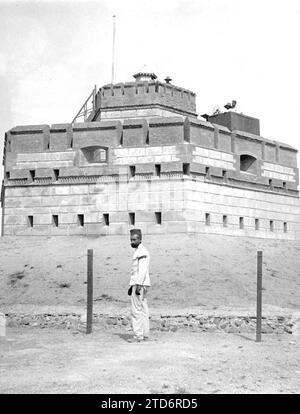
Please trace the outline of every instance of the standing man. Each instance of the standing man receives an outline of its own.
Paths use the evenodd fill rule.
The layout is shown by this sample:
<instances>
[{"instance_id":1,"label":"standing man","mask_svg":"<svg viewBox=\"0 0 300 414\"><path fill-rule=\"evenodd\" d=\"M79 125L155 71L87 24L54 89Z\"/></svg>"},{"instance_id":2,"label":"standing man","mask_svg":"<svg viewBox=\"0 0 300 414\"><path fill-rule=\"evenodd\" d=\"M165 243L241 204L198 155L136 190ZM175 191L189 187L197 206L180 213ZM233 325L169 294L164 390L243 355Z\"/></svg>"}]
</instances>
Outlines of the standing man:
<instances>
[{"instance_id":1,"label":"standing man","mask_svg":"<svg viewBox=\"0 0 300 414\"><path fill-rule=\"evenodd\" d=\"M132 325L134 336L129 342L140 342L149 339L149 313L146 296L148 288L150 287L149 266L150 256L148 251L142 243L142 234L140 229L132 229L130 232L130 237L131 245L134 250L132 262L130 285L129 294L131 290L131 309Z\"/></svg>"}]
</instances>

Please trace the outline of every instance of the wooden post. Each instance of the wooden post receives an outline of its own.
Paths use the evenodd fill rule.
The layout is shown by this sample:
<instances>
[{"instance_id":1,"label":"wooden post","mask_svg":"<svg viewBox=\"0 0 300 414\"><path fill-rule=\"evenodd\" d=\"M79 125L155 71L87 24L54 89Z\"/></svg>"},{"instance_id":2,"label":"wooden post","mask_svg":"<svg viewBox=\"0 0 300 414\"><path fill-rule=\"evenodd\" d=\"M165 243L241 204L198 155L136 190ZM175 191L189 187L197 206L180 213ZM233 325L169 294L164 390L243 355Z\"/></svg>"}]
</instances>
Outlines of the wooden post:
<instances>
[{"instance_id":1,"label":"wooden post","mask_svg":"<svg viewBox=\"0 0 300 414\"><path fill-rule=\"evenodd\" d=\"M257 254L257 302L256 323L256 342L261 342L261 331L262 311L262 251L258 251Z\"/></svg>"},{"instance_id":2,"label":"wooden post","mask_svg":"<svg viewBox=\"0 0 300 414\"><path fill-rule=\"evenodd\" d=\"M86 334L88 334L92 332L92 328L93 308L93 250L88 248L87 253L87 317L86 330Z\"/></svg>"}]
</instances>

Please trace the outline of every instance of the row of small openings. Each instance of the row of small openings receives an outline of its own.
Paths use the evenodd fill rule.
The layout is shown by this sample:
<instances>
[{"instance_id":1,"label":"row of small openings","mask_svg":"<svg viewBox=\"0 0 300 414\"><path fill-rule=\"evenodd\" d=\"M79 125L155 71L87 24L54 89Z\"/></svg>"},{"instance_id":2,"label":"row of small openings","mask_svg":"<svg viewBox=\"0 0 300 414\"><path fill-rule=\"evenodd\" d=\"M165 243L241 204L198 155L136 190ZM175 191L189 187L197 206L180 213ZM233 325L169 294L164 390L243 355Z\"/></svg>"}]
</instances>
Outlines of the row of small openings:
<instances>
[{"instance_id":1,"label":"row of small openings","mask_svg":"<svg viewBox=\"0 0 300 414\"><path fill-rule=\"evenodd\" d=\"M159 225L163 224L162 223L162 213L160 212L156 212L154 213L155 219L155 223ZM134 212L130 212L129 215L129 223L131 226L135 226L136 222L135 214ZM103 216L105 225L108 226L109 226L109 214L104 214Z\"/></svg>"},{"instance_id":2,"label":"row of small openings","mask_svg":"<svg viewBox=\"0 0 300 414\"><path fill-rule=\"evenodd\" d=\"M30 177L33 182L35 178L35 170L29 170ZM57 182L59 175L59 171L58 169L54 169L53 171L54 173L54 177ZM6 173L6 178L9 179L10 177L9 172Z\"/></svg>"},{"instance_id":3,"label":"row of small openings","mask_svg":"<svg viewBox=\"0 0 300 414\"><path fill-rule=\"evenodd\" d=\"M157 81L155 84L155 92L158 93L160 88L159 87L160 85ZM142 93L149 93L149 85L147 84L144 85L146 86L144 89ZM135 93L138 94L139 94L138 89L139 91L139 85L136 85L135 88ZM115 96L114 88L112 88L110 89L111 93L111 96ZM124 86L121 90L122 95L125 95L125 88ZM180 89L179 91L180 93L181 98L183 97L184 91ZM171 94L173 97L174 91L173 86L171 89ZM190 93L186 93L189 101L190 99ZM103 96L105 95L105 91L103 88L102 94ZM163 85L164 90L166 89L165 85Z\"/></svg>"},{"instance_id":4,"label":"row of small openings","mask_svg":"<svg viewBox=\"0 0 300 414\"><path fill-rule=\"evenodd\" d=\"M211 223L211 218L210 213L205 213L205 223L208 227ZM228 217L227 215L223 215L222 219L223 225L223 227L227 227L228 225ZM240 229L244 229L244 217L239 217L239 227ZM275 221L271 220L269 222L269 229L272 233L274 230L274 222ZM260 228L260 223L259 219L256 218L255 221L255 230L259 230ZM286 233L288 229L287 222L283 222L283 231Z\"/></svg>"},{"instance_id":5,"label":"row of small openings","mask_svg":"<svg viewBox=\"0 0 300 414\"><path fill-rule=\"evenodd\" d=\"M271 179L269 179L269 185L271 188L272 190L273 186L273 180ZM287 184L284 180L282 184L282 185L285 190L287 188Z\"/></svg>"},{"instance_id":6,"label":"row of small openings","mask_svg":"<svg viewBox=\"0 0 300 414\"><path fill-rule=\"evenodd\" d=\"M189 175L190 173L190 164L186 163L184 163L183 166L183 174L185 175ZM136 167L134 166L129 166L129 177L131 178L135 177L136 173ZM161 173L161 164L155 164L155 175L159 177L160 177Z\"/></svg>"},{"instance_id":7,"label":"row of small openings","mask_svg":"<svg viewBox=\"0 0 300 414\"><path fill-rule=\"evenodd\" d=\"M190 164L188 163L183 163L183 171L182 169L183 175L190 175ZM133 178L135 176L136 172L136 167L134 166L129 166L129 174L130 178ZM161 164L155 164L155 174L156 176L160 176L161 174ZM210 167L206 167L205 174L206 172L206 177L209 178L210 176ZM227 171L223 169L222 174L223 178L227 178Z\"/></svg>"},{"instance_id":8,"label":"row of small openings","mask_svg":"<svg viewBox=\"0 0 300 414\"><path fill-rule=\"evenodd\" d=\"M155 85L155 92L159 92L159 85L157 82ZM143 90L147 93L149 93L149 85L146 85L146 88ZM139 94L138 89L139 89L137 84L135 87L135 94ZM113 88L111 88L111 96L115 96L115 93ZM124 86L121 90L122 95L125 95L125 88ZM104 97L105 93L104 88L102 94ZM144 93L143 91L142 93Z\"/></svg>"},{"instance_id":9,"label":"row of small openings","mask_svg":"<svg viewBox=\"0 0 300 414\"><path fill-rule=\"evenodd\" d=\"M85 222L84 218L84 214L78 214L77 217L77 225L80 227L84 227ZM162 223L162 213L160 212L155 212L155 220L156 224L161 225ZM110 218L108 213L104 213L103 216L103 222L105 226L109 226L110 224ZM52 224L55 228L59 226L59 222L58 215L52 215ZM133 226L135 225L135 213L131 212L130 214L129 212L129 224ZM28 227L33 227L34 222L33 221L33 216L29 215L27 218Z\"/></svg>"}]
</instances>

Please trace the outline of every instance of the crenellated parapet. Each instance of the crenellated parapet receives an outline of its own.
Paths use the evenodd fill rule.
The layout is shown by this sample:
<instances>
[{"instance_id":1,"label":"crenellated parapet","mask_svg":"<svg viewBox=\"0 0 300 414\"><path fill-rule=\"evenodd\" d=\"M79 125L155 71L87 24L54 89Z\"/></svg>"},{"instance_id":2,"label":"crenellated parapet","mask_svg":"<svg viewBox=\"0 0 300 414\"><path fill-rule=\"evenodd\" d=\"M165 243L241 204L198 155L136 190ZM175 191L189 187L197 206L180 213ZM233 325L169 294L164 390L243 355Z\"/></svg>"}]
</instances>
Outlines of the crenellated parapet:
<instances>
[{"instance_id":1,"label":"crenellated parapet","mask_svg":"<svg viewBox=\"0 0 300 414\"><path fill-rule=\"evenodd\" d=\"M297 151L290 146L242 131L231 131L226 127L187 117L166 117L168 118L130 119L122 121L109 121L16 127L10 130L6 135L5 156L5 185L13 185L23 180L23 185L37 185L47 180L55 185L61 183L58 177L118 176L121 168L125 168L130 175L129 167L136 168L136 173L142 174L141 169L143 165L150 166L154 172L157 165L163 175L165 168L173 167L173 172L184 173L184 168L192 175L201 175L208 179L214 179L225 185L248 186L259 186L266 191L281 191L296 195L298 183Z\"/></svg>"},{"instance_id":2,"label":"crenellated parapet","mask_svg":"<svg viewBox=\"0 0 300 414\"><path fill-rule=\"evenodd\" d=\"M172 114L186 116L197 117L196 108L196 94L189 90L170 84L157 81L146 81L141 81L113 84L106 85L100 88L96 96L96 111L97 115L93 120L117 118L119 119L128 118L142 117L146 118L156 116L171 116Z\"/></svg>"}]
</instances>

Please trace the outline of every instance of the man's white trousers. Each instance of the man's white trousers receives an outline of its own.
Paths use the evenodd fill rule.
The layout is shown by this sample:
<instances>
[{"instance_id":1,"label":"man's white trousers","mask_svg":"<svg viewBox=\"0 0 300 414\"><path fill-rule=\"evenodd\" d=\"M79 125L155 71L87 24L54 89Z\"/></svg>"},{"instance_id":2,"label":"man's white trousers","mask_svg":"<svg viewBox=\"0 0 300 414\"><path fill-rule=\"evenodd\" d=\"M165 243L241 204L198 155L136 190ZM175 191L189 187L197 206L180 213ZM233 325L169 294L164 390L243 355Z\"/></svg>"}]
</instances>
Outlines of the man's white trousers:
<instances>
[{"instance_id":1,"label":"man's white trousers","mask_svg":"<svg viewBox=\"0 0 300 414\"><path fill-rule=\"evenodd\" d=\"M132 326L135 338L142 339L145 337L149 337L149 311L145 291L144 287L140 291L140 295L136 295L136 286L133 286L131 298L131 310Z\"/></svg>"}]
</instances>

